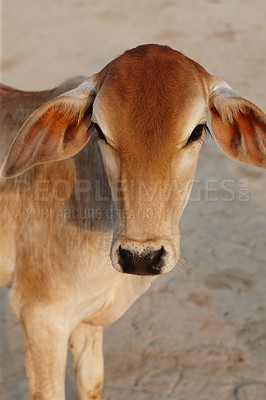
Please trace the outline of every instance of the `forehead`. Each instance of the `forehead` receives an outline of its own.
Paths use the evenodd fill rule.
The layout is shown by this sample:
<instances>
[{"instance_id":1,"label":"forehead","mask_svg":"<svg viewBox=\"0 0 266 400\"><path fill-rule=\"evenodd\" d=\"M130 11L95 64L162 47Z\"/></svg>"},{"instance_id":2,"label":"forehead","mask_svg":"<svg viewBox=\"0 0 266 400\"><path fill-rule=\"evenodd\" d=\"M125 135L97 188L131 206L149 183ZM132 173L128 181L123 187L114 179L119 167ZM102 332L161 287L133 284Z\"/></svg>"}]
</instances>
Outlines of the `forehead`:
<instances>
[{"instance_id":1,"label":"forehead","mask_svg":"<svg viewBox=\"0 0 266 400\"><path fill-rule=\"evenodd\" d=\"M204 79L205 70L201 67L180 53L165 46L147 45L128 51L111 63L99 74L100 86L95 104L95 112L97 119L105 125L117 136L121 136L120 142L131 136L136 140L140 140L165 137L166 131L168 136L172 132L187 124L194 109L196 114L200 114L206 103L206 85Z\"/></svg>"}]
</instances>

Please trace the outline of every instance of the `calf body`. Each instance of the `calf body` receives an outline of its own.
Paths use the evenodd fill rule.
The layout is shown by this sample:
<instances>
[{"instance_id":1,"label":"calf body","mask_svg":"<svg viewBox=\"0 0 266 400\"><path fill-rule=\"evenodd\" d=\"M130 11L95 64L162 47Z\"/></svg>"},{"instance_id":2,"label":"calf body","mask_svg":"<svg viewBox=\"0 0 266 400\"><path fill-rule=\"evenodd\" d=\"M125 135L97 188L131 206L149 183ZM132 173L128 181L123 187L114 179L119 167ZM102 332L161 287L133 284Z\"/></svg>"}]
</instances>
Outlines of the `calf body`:
<instances>
[{"instance_id":1,"label":"calf body","mask_svg":"<svg viewBox=\"0 0 266 400\"><path fill-rule=\"evenodd\" d=\"M102 327L118 319L137 298L146 290L157 275L170 271L178 262L180 256L178 223L190 193L207 116L211 116L213 134L224 152L236 160L260 167L266 167L265 114L254 105L236 93L224 82L211 75L195 62L165 46L147 45L128 51L110 63L99 73L88 79L83 77L70 80L53 90L41 92L23 92L1 85L1 152L2 178L0 182L1 232L0 284L10 287L10 299L12 308L20 320L24 333L28 376L31 395L35 399L65 399L64 384L67 349L69 342L75 366L80 400L101 398L103 383Z\"/></svg>"}]
</instances>

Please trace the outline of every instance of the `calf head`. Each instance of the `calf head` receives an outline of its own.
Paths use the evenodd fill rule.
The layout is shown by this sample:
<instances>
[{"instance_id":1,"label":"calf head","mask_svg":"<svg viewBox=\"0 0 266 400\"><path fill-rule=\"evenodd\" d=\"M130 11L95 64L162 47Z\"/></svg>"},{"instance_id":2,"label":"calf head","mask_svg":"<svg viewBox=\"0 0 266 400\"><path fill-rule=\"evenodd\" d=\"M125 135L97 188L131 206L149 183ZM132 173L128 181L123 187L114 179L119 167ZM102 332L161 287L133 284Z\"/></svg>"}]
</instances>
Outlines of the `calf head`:
<instances>
[{"instance_id":1,"label":"calf head","mask_svg":"<svg viewBox=\"0 0 266 400\"><path fill-rule=\"evenodd\" d=\"M35 165L71 157L81 150L90 139L92 131L96 130L105 169L116 207L116 222L111 250L111 260L114 267L121 272L143 275L155 275L170 271L177 263L180 255L178 223L189 196L206 125L208 113L210 115L212 130L217 143L228 156L238 161L266 169L266 115L256 106L236 93L224 82L210 74L198 64L166 46L144 45L128 51L110 63L102 70L76 88L45 104L32 114L20 130L12 146L2 172L3 177L16 176Z\"/></svg>"}]
</instances>

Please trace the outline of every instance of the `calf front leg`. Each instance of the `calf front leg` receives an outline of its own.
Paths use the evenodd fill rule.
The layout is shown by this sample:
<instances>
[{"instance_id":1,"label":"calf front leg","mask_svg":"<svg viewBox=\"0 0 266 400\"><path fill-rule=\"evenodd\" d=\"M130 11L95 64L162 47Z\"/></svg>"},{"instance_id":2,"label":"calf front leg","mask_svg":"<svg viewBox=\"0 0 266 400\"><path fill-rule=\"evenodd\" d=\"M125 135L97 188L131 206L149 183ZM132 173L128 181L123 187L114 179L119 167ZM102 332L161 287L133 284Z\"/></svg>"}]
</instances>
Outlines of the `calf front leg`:
<instances>
[{"instance_id":1,"label":"calf front leg","mask_svg":"<svg viewBox=\"0 0 266 400\"><path fill-rule=\"evenodd\" d=\"M46 307L38 307L38 309L24 310L21 319L21 323L23 328L25 344L27 373L29 382L29 387L31 395L34 400L65 400L65 390L64 388L68 341L69 334L68 333L67 324L63 324L63 319L60 315L56 315L53 310Z\"/></svg>"},{"instance_id":2,"label":"calf front leg","mask_svg":"<svg viewBox=\"0 0 266 400\"><path fill-rule=\"evenodd\" d=\"M101 327L89 325L81 322L72 332L70 338L70 347L74 364L77 382L78 391L80 400L101 400L103 391L104 367L102 345L102 336L103 328Z\"/></svg>"}]
</instances>

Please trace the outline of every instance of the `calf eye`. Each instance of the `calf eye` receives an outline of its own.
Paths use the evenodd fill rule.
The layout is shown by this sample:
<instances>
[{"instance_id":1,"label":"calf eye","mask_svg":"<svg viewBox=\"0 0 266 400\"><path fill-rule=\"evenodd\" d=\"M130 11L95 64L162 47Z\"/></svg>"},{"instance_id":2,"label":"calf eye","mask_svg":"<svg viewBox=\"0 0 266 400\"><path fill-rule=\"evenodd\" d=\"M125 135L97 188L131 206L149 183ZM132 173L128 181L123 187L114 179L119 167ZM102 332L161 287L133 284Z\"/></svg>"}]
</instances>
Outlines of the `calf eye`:
<instances>
[{"instance_id":1,"label":"calf eye","mask_svg":"<svg viewBox=\"0 0 266 400\"><path fill-rule=\"evenodd\" d=\"M107 140L99 125L96 123L92 123L91 126L93 126L95 129L97 133L98 139L103 140L106 144L107 142Z\"/></svg>"},{"instance_id":2,"label":"calf eye","mask_svg":"<svg viewBox=\"0 0 266 400\"><path fill-rule=\"evenodd\" d=\"M206 125L205 124L201 124L197 126L196 126L192 133L191 134L186 144L187 145L188 145L197 140L201 138L203 131Z\"/></svg>"}]
</instances>

